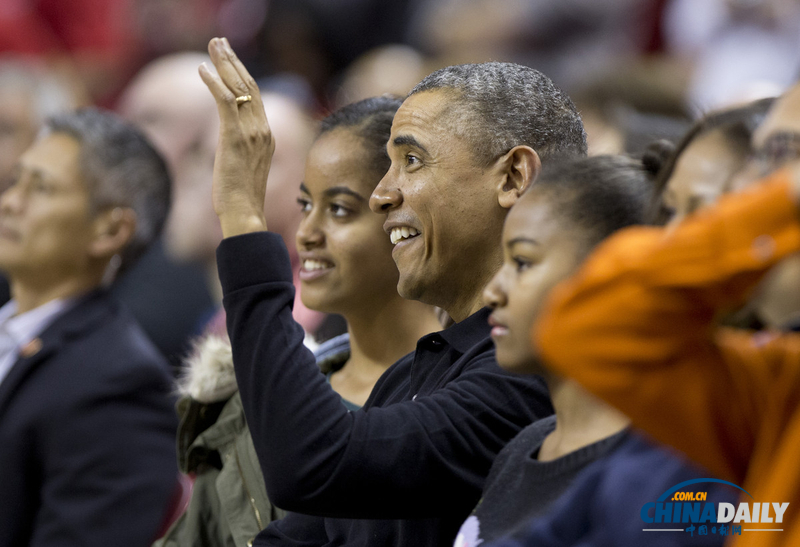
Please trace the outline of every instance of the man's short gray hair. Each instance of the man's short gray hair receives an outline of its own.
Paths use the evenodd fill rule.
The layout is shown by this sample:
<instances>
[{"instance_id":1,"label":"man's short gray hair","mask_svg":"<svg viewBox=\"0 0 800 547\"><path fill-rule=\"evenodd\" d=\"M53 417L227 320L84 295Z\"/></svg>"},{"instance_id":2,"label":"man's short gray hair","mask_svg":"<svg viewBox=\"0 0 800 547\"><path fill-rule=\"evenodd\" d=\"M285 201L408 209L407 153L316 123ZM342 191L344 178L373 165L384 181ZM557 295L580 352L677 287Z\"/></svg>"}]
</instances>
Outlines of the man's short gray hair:
<instances>
[{"instance_id":1,"label":"man's short gray hair","mask_svg":"<svg viewBox=\"0 0 800 547\"><path fill-rule=\"evenodd\" d=\"M48 118L44 132L64 133L80 142L80 164L81 174L88 187L93 214L112 207L127 207L134 210L137 222L134 236L121 254L123 268L129 267L160 233L169 211L171 195L170 177L164 160L148 141L135 127L109 112L94 108L86 108Z\"/></svg>"},{"instance_id":2,"label":"man's short gray hair","mask_svg":"<svg viewBox=\"0 0 800 547\"><path fill-rule=\"evenodd\" d=\"M426 91L441 89L450 89L457 93L457 104L453 113L460 117L455 132L473 142L480 161L487 164L518 145L527 145L536 150L543 162L548 156L583 155L587 153L586 137L580 116L570 98L546 76L537 70L514 63L488 62L479 64L454 65L433 72L412 89L409 96Z\"/></svg>"}]
</instances>

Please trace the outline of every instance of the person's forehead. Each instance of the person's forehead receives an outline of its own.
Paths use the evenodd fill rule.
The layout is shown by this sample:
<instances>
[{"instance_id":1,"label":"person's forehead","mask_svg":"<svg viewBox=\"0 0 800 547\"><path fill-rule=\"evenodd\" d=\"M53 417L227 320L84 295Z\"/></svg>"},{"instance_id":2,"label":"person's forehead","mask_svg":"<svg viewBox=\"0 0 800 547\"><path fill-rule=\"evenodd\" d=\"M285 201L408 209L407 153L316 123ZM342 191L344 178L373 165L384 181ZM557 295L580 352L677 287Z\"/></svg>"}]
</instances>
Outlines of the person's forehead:
<instances>
[{"instance_id":1,"label":"person's forehead","mask_svg":"<svg viewBox=\"0 0 800 547\"><path fill-rule=\"evenodd\" d=\"M314 140L314 127L309 115L295 101L273 93L263 93L262 100L270 128L275 136L277 142L275 155L285 156L290 160L302 164L305 158L305 154Z\"/></svg>"},{"instance_id":2,"label":"person's forehead","mask_svg":"<svg viewBox=\"0 0 800 547\"><path fill-rule=\"evenodd\" d=\"M797 84L789 90L775 102L764 121L755 132L753 136L753 148L756 150L760 148L770 136L778 132L800 133L800 84Z\"/></svg>"},{"instance_id":3,"label":"person's forehead","mask_svg":"<svg viewBox=\"0 0 800 547\"><path fill-rule=\"evenodd\" d=\"M79 173L79 159L81 147L80 142L72 136L58 132L54 132L45 135L35 141L31 147L22 155L20 162L23 168L35 170L53 179L66 182L74 179Z\"/></svg>"},{"instance_id":4,"label":"person's forehead","mask_svg":"<svg viewBox=\"0 0 800 547\"><path fill-rule=\"evenodd\" d=\"M738 161L744 161L744 157L737 157L724 137L721 129L716 129L700 136L696 139L682 152L677 161L673 172L668 182L666 191L673 191L677 188L683 188L703 193L722 184L727 178L728 170Z\"/></svg>"},{"instance_id":5,"label":"person's forehead","mask_svg":"<svg viewBox=\"0 0 800 547\"><path fill-rule=\"evenodd\" d=\"M430 132L436 132L444 130L449 124L449 114L452 110L457 99L452 91L444 89L435 89L414 94L407 98L402 104L395 115L392 127L393 138L405 131L412 130Z\"/></svg>"},{"instance_id":6,"label":"person's forehead","mask_svg":"<svg viewBox=\"0 0 800 547\"><path fill-rule=\"evenodd\" d=\"M153 122L154 119L173 120L177 123L188 121L201 117L205 118L208 113L217 115L213 98L198 76L196 67L190 70L185 66L178 66L172 71L168 65L146 73L126 91L121 102L120 110L125 117L137 123Z\"/></svg>"},{"instance_id":7,"label":"person's forehead","mask_svg":"<svg viewBox=\"0 0 800 547\"><path fill-rule=\"evenodd\" d=\"M323 134L315 141L309 153L307 167L325 172L337 171L343 168L351 168L353 163L360 168L363 164L363 142L350 127L338 127Z\"/></svg>"},{"instance_id":8,"label":"person's forehead","mask_svg":"<svg viewBox=\"0 0 800 547\"><path fill-rule=\"evenodd\" d=\"M338 127L323 134L316 140L309 152L305 168L305 183L312 193L325 189L317 185L322 182L322 186L333 186L350 185L351 189L369 194L378 182L368 167L369 161L365 151L363 139L358 136L352 128L346 127ZM370 181L364 187L364 180Z\"/></svg>"},{"instance_id":9,"label":"person's forehead","mask_svg":"<svg viewBox=\"0 0 800 547\"><path fill-rule=\"evenodd\" d=\"M542 194L538 193L531 193L523 195L507 214L504 230L504 240L507 244L517 238L522 237L535 240L541 243L546 241L559 232L558 227L558 219L554 217L551 201Z\"/></svg>"},{"instance_id":10,"label":"person's forehead","mask_svg":"<svg viewBox=\"0 0 800 547\"><path fill-rule=\"evenodd\" d=\"M24 90L15 88L4 88L0 87L0 117L4 120L33 120L32 112L33 100L32 95Z\"/></svg>"}]
</instances>

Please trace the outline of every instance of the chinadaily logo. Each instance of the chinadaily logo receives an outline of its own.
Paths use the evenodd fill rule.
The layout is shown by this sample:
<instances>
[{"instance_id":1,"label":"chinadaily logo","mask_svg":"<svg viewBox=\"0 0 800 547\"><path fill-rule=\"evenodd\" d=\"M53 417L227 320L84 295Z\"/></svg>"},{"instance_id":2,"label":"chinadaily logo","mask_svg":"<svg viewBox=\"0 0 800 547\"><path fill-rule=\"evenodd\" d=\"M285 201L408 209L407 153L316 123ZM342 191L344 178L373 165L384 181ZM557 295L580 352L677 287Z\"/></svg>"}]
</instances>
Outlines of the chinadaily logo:
<instances>
[{"instance_id":1,"label":"chinadaily logo","mask_svg":"<svg viewBox=\"0 0 800 547\"><path fill-rule=\"evenodd\" d=\"M762 501L757 503L748 492L733 483L713 478L700 478L679 483L666 491L655 501L644 504L641 509L641 518L645 524L643 531L656 533L679 532L701 535L721 535L728 536L755 533L779 533L783 531L782 524L789 502ZM708 501L708 485L714 483L727 485L745 494L738 504Z\"/></svg>"}]
</instances>

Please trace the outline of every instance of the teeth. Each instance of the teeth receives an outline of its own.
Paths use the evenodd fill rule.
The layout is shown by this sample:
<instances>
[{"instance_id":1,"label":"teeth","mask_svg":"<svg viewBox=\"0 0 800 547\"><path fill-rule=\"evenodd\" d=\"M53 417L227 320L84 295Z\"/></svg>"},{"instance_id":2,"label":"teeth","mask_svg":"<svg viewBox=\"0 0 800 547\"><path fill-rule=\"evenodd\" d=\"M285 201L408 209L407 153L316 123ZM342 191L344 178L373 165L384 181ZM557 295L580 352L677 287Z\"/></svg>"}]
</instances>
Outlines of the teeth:
<instances>
[{"instance_id":1,"label":"teeth","mask_svg":"<svg viewBox=\"0 0 800 547\"><path fill-rule=\"evenodd\" d=\"M310 271L326 269L332 267L332 265L326 261L322 261L309 259L303 260L303 270Z\"/></svg>"},{"instance_id":2,"label":"teeth","mask_svg":"<svg viewBox=\"0 0 800 547\"><path fill-rule=\"evenodd\" d=\"M397 227L393 228L390 234L390 239L392 244L396 244L404 239L408 239L417 235L419 235L419 231L414 228L410 227Z\"/></svg>"}]
</instances>

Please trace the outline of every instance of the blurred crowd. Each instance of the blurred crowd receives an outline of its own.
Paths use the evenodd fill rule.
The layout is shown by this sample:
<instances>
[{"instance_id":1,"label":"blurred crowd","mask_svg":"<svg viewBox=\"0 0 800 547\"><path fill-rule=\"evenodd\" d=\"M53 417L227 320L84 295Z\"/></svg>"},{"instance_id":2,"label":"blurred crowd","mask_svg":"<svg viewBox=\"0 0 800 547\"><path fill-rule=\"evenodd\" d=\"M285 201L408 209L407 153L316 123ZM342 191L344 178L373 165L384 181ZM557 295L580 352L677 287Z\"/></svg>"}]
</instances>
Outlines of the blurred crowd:
<instances>
[{"instance_id":1,"label":"blurred crowd","mask_svg":"<svg viewBox=\"0 0 800 547\"><path fill-rule=\"evenodd\" d=\"M640 156L648 142L661 138L676 142L692 121L705 112L780 93L796 78L800 59L800 6L792 0L613 0L600 3L587 0L428 0L323 2L312 0L203 0L190 2L154 0L9 0L0 11L0 175L6 177L20 154L33 140L43 120L54 113L89 104L112 108L144 129L165 156L174 179L173 211L164 237L117 289L161 350L176 364L189 336L213 314L220 300L213 264L213 250L219 238L204 200L209 183L216 132L212 103L195 72L210 37L225 35L271 98L268 111L283 144L278 151L281 172L269 187L284 200L280 231L290 242L296 223L290 205L303 150L314 132L314 119L345 104L387 92L402 96L428 72L451 64L497 60L516 62L541 70L572 97L581 112L592 153L629 153ZM320 318L300 310L312 332L323 325ZM322 334L342 330L335 318L325 324Z\"/></svg>"},{"instance_id":2,"label":"blurred crowd","mask_svg":"<svg viewBox=\"0 0 800 547\"><path fill-rule=\"evenodd\" d=\"M28 506L93 515L81 524L99 530L108 525L103 515L126 510L124 500L92 496L119 479L120 468L104 468L102 451L86 454L84 443L113 429L115 462L132 473L141 468L130 506L138 509L142 536L130 538L139 545L166 535L160 545L240 545L288 510L320 518L313 522L289 518L270 540L292 532L291 526L326 527L357 543L359 525L342 524L351 514L312 500L280 496L289 506L273 505L274 492L291 479L268 474L278 467L261 435L250 435L254 426L267 430L254 409L275 404L258 391L262 381L278 392L294 385L256 371L238 388L232 363L246 360L236 342L294 365L286 350L248 330L241 343L227 333L263 318L266 332L277 331L271 314L250 316L256 306L234 304L248 290L232 283L233 257L217 191L225 164L225 121L212 81L232 87L208 41L221 35L257 84L256 97L231 88L240 112L263 103L274 148L263 204L273 246L247 248L248 252L269 250L260 269L287 267L283 294L253 297L254 302L286 298L292 315L274 321L285 326L292 318L299 327L291 351L304 345L349 412L395 402L383 374L390 364L434 339L428 334L472 317L411 294L426 305L400 300L394 288L398 281L382 228L327 236L347 260L359 266L340 290L342 298L314 293L314 271L332 267L333 258L313 254L321 236L307 225L316 199L347 193L355 208L384 212L399 206L388 191L371 193L395 158L382 144L389 140L392 119L405 98L425 76L455 64L501 61L538 69L570 98L585 130L586 163L568 164L543 176L539 191L552 210L562 211L547 191L560 180L594 180L615 189L564 191L596 207L558 215L570 218L560 227L592 242L561 261L551 286L577 267L589 249L611 232L632 224L669 225L668 232L725 194L738 192L775 169L775 157L790 156L797 148L800 104L794 86L800 76L800 2L795 0L4 0L0 7L0 237L18 238L1 216L17 214L36 191L53 196L67 189L36 188L52 169L81 170L82 177L140 177L127 188L93 186L81 206L104 222L77 232L58 224L66 209L35 210L50 247L27 247L22 257L0 257L0 449L17 454L5 464L26 466L25 480L62 473L63 481L17 503L0 504L0 545L13 545L20 537L35 545L87 545L91 534L37 525L58 519L42 510L6 544L2 524L21 520ZM527 423L555 410L556 415L595 418L591 455L557 480L540 469L519 475L517 463L534 445L549 461L570 455L560 446L552 451L555 418L499 456L488 486L472 514L457 515L437 532L458 545L614 545L609 539L589 534L572 542L559 515L575 516L581 495L599 498L606 479L622 467L644 481L652 468L664 470L654 485L696 478L707 470L753 484L746 456L725 454L733 431L716 429L717 445L706 430L692 430L681 440L681 428L661 424L658 404L670 405L660 383L632 375L620 363L630 356L606 355L591 314L599 312L580 299L617 278L596 280L589 274L549 311L574 327L555 334L543 322L530 334L534 316L526 317L525 339L541 342L543 355L525 355L520 371L500 346L497 359L503 368L546 378L502 387L511 402L520 391L542 397L541 406L520 411ZM642 311L718 319L726 327L764 332L798 330L800 259L790 257L770 272L757 297L725 307L715 290L748 297L737 276L726 285L672 296L709 304L696 309L654 308ZM68 365L40 387L18 388L34 373L16 371L15 358L33 361L57 351L74 357L125 354L120 365L102 373L96 358L83 358L79 374L96 378L102 397L79 385ZM128 311L117 310L101 296L37 301L36 289L53 282L44 272L69 271L71 287L107 290ZM478 276L483 304L495 310L509 307L509 278ZM530 481L546 501L513 515L517 539L503 541L513 513L506 505ZM510 429L495 439L470 439L490 461L525 420L504 415L492 424ZM12 406L12 388L38 401L62 387L65 393L74 393L75 416L63 405ZM72 430L44 422L63 413L63 419L84 419L84 409L121 406ZM415 519L392 505L353 510L364 519ZM617 382L597 380L597 371L574 374L567 362L598 360ZM628 434L631 422L705 467L677 460L648 437ZM98 323L94 342L70 347L72 326ZM581 469L610 453L560 504L552 505ZM619 221L584 235L576 219L604 215ZM680 271L641 240L627 241L627 248L653 252L651 265ZM82 484L74 504L70 474L99 472L97 483ZM380 538L414 546L407 530L432 533L423 523ZM38 333L67 310L82 310L48 337ZM381 328L396 330L393 345L363 344ZM70 264L78 241L89 242L94 255ZM409 226L391 230L392 245L419 233ZM708 489L715 502L734 503L736 492ZM699 392L688 396L700 416L710 406ZM571 340L586 340L586 349L560 355ZM380 302L385 316L364 312L364 302ZM644 384L651 398L621 396ZM31 457L63 449L65 460ZM342 367L370 356L372 368ZM303 417L301 400L282 410ZM308 444L324 446L335 426ZM20 312L40 310L23 323L13 323ZM734 392L748 379L720 381ZM545 240L544 248L571 245L565 240ZM521 526L555 508L551 519ZM611 207L611 201L638 209L636 214ZM600 300L594 305L614 315L615 306ZM62 141L68 134L82 143L82 150ZM630 477L623 490L634 496L637 486ZM601 277L620 265L596 266ZM269 439L291 445L291 433ZM617 303L641 293L615 293ZM402 429L415 418L387 422ZM619 308L618 316L636 317L635 310ZM429 349L460 342L433 340ZM711 410L709 431L722 418ZM721 543L663 543L663 545L719 545ZM778 432L763 433L777 447ZM347 180L349 191L328 179ZM94 165L84 157L88 152L100 158Z\"/></svg>"}]
</instances>

